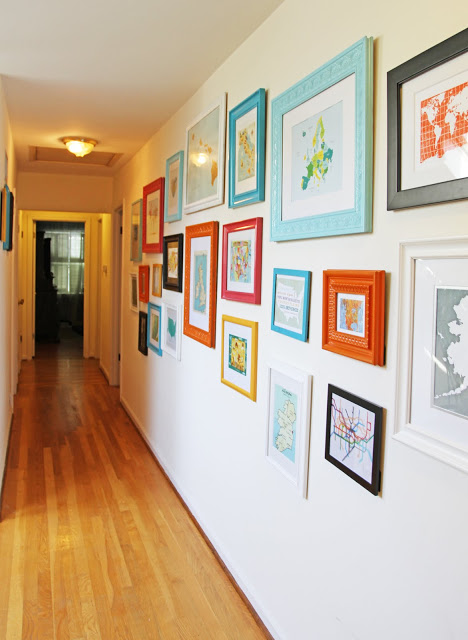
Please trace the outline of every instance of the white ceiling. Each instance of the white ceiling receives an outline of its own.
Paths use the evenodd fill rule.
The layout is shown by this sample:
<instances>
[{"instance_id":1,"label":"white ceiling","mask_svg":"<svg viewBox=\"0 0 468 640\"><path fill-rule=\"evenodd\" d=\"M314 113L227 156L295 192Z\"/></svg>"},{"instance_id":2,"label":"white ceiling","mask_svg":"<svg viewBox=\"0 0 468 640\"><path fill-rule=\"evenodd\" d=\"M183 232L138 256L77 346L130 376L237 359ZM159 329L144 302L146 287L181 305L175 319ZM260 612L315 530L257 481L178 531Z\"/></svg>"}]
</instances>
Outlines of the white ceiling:
<instances>
[{"instance_id":1,"label":"white ceiling","mask_svg":"<svg viewBox=\"0 0 468 640\"><path fill-rule=\"evenodd\" d=\"M281 4L281 0L149 0L9 0L1 8L0 68L13 135L19 170L109 175L123 165L198 88L247 37ZM29 161L29 146L62 147L59 137L78 134L100 141L96 150L123 153L123 158L112 168L66 165L59 163L33 163Z\"/></svg>"}]
</instances>

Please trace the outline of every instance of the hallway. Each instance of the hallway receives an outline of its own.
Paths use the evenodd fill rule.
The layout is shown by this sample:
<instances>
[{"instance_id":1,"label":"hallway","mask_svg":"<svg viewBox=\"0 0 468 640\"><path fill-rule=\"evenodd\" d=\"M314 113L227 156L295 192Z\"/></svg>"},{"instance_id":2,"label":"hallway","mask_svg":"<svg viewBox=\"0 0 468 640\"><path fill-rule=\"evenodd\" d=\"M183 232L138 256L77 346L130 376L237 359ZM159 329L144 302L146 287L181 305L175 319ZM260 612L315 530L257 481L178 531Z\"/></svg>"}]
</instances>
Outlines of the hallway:
<instances>
[{"instance_id":1,"label":"hallway","mask_svg":"<svg viewBox=\"0 0 468 640\"><path fill-rule=\"evenodd\" d=\"M36 360L23 362L15 408L1 513L0 534L0 638L7 640L26 638L69 640L100 639L104 640L207 639L259 639L265 636L228 579L120 405L118 389L109 387L95 360L86 360L62 345L39 346Z\"/></svg>"}]
</instances>

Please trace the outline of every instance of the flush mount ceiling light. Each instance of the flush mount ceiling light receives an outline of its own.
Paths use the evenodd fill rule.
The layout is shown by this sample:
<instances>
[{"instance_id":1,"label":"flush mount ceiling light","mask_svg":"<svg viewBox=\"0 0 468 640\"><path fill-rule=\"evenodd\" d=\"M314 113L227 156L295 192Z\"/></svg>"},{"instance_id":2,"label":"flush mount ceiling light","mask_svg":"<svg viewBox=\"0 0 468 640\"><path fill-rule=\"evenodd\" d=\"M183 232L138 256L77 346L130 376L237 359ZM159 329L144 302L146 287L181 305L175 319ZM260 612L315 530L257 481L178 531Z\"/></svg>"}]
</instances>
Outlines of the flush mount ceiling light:
<instances>
[{"instance_id":1,"label":"flush mount ceiling light","mask_svg":"<svg viewBox=\"0 0 468 640\"><path fill-rule=\"evenodd\" d=\"M78 157L82 157L90 153L94 148L98 141L92 139L82 138L78 136L72 137L65 137L60 139L65 145L67 147L68 151Z\"/></svg>"}]
</instances>

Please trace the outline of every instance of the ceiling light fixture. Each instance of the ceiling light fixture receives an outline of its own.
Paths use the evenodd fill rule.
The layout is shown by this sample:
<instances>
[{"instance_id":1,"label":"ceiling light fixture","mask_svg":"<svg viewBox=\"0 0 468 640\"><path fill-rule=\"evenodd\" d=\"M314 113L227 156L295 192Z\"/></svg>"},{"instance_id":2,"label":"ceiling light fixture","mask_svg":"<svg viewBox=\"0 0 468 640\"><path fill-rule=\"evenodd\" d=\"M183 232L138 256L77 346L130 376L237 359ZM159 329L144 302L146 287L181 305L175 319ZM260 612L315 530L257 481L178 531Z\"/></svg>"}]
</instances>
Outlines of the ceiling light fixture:
<instances>
[{"instance_id":1,"label":"ceiling light fixture","mask_svg":"<svg viewBox=\"0 0 468 640\"><path fill-rule=\"evenodd\" d=\"M90 153L94 148L98 141L92 139L82 138L78 136L74 137L65 137L60 139L65 145L69 152L73 154L78 157L82 157Z\"/></svg>"}]
</instances>

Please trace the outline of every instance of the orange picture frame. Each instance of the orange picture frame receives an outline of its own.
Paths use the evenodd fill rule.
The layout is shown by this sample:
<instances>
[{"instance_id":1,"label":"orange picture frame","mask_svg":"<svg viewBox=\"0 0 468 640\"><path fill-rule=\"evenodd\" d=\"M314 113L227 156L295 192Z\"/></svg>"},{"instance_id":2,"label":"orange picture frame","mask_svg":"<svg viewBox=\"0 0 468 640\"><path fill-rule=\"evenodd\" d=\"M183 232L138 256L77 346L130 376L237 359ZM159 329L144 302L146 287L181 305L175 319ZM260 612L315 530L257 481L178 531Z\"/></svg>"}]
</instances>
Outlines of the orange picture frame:
<instances>
[{"instance_id":1,"label":"orange picture frame","mask_svg":"<svg viewBox=\"0 0 468 640\"><path fill-rule=\"evenodd\" d=\"M217 220L186 227L185 255L184 296L184 318L183 333L209 347L214 348L215 342L217 265L218 259L218 241L219 225Z\"/></svg>"},{"instance_id":2,"label":"orange picture frame","mask_svg":"<svg viewBox=\"0 0 468 640\"><path fill-rule=\"evenodd\" d=\"M150 270L149 265L140 265L138 274L139 276L139 301L148 303L149 299L149 286Z\"/></svg>"},{"instance_id":3,"label":"orange picture frame","mask_svg":"<svg viewBox=\"0 0 468 640\"><path fill-rule=\"evenodd\" d=\"M323 296L322 345L323 349L372 364L380 366L384 365L385 327L385 270L324 270L323 275Z\"/></svg>"}]
</instances>

